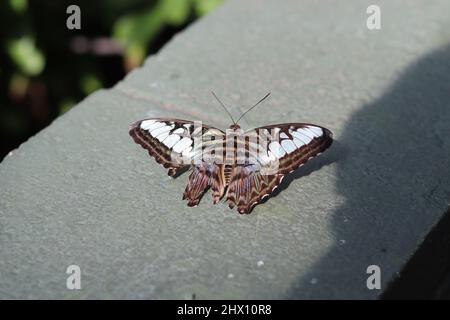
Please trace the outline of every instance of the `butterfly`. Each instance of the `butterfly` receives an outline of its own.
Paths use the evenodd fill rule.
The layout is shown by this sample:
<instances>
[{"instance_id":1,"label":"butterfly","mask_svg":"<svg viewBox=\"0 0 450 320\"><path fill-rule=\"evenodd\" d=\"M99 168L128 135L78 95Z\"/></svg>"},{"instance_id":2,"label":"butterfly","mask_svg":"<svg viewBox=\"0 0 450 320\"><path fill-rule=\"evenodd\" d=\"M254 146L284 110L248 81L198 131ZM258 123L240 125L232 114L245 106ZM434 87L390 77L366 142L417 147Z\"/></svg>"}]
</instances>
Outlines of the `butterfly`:
<instances>
[{"instance_id":1,"label":"butterfly","mask_svg":"<svg viewBox=\"0 0 450 320\"><path fill-rule=\"evenodd\" d=\"M157 162L167 169L169 176L175 177L190 168L188 183L183 194L183 200L187 200L187 205L191 207L198 205L203 195L208 189L212 190L213 203L217 204L224 196L231 210L236 206L239 213L244 214L250 213L254 206L270 195L280 184L284 177L327 149L333 142L331 131L321 126L305 123L288 123L268 125L244 132L237 123L244 115L269 96L268 94L244 113L236 122L219 98L212 92L214 96L229 115L233 123L226 132L199 122L168 118L151 118L138 121L130 126L129 134L137 144L141 145Z\"/></svg>"}]
</instances>

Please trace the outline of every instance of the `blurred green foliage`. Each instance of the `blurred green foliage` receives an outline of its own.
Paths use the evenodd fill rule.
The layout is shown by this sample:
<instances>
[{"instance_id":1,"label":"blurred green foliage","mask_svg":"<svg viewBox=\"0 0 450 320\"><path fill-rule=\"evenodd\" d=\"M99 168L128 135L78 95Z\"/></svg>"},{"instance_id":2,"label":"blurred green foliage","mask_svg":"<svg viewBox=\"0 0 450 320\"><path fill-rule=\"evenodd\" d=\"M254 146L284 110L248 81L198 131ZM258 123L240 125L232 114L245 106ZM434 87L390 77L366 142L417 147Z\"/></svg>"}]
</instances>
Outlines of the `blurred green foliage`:
<instances>
[{"instance_id":1,"label":"blurred green foliage","mask_svg":"<svg viewBox=\"0 0 450 320\"><path fill-rule=\"evenodd\" d=\"M146 56L148 43L152 41L161 31L164 26L169 25L178 27L183 25L188 21L192 20L193 13L197 16L201 16L211 11L220 4L223 0L160 0L155 3L155 5L145 10L128 14L123 16L114 23L112 34L115 39L125 48L125 53L127 66L132 67L139 65Z\"/></svg>"},{"instance_id":2,"label":"blurred green foliage","mask_svg":"<svg viewBox=\"0 0 450 320\"><path fill-rule=\"evenodd\" d=\"M75 104L87 95L100 88L112 86L132 69L142 64L146 56L155 52L175 34L197 18L214 10L224 0L110 0L94 1L82 0L78 1L24 0L1 0L0 8L0 159L19 144L51 122L58 115L67 111ZM67 7L74 4L81 8L81 30L67 30L66 21L69 16L66 12Z\"/></svg>"},{"instance_id":3,"label":"blurred green foliage","mask_svg":"<svg viewBox=\"0 0 450 320\"><path fill-rule=\"evenodd\" d=\"M7 50L11 59L22 73L29 76L34 76L39 74L43 71L45 64L45 58L40 50L36 47L34 39L26 36L16 39L12 40L7 46Z\"/></svg>"}]
</instances>

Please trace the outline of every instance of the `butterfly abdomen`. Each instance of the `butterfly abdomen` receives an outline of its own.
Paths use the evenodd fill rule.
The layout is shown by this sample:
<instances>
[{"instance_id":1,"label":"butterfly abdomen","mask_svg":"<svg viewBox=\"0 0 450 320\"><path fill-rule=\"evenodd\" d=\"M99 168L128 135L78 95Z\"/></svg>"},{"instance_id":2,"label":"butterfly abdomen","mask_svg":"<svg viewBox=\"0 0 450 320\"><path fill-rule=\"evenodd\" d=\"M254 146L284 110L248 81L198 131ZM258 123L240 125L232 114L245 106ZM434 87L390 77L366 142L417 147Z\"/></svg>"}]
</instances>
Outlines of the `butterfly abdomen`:
<instances>
[{"instance_id":1,"label":"butterfly abdomen","mask_svg":"<svg viewBox=\"0 0 450 320\"><path fill-rule=\"evenodd\" d=\"M225 165L224 168L224 173L225 185L228 185L230 181L231 176L233 168L233 166L231 165Z\"/></svg>"}]
</instances>

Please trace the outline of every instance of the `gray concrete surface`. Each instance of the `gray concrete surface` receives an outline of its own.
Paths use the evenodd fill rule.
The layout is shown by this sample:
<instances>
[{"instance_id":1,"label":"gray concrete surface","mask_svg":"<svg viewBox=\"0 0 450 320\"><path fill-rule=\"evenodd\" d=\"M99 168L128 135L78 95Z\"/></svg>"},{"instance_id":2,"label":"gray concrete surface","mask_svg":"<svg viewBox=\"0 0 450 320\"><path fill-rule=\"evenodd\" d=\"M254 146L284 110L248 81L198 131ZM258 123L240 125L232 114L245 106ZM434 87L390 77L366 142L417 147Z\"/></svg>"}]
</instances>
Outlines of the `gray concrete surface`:
<instances>
[{"instance_id":1,"label":"gray concrete surface","mask_svg":"<svg viewBox=\"0 0 450 320\"><path fill-rule=\"evenodd\" d=\"M366 27L366 7L374 1L318 1L234 0L226 3L216 11L179 34L156 55L112 89L96 92L12 153L0 164L0 298L54 298L71 299L116 298L211 298L377 298L414 252L430 229L438 222L448 205L450 197L450 26L448 1L376 1L382 9L382 30L369 32ZM201 120L225 129L230 121L209 93L213 88L228 106L236 116L269 91L273 94L257 111L250 113L242 123L247 128L277 122L302 121L320 124L333 130L337 141L329 151L295 173L276 196L256 207L251 215L240 216L222 203L214 207L208 194L197 208L188 208L181 198L187 179L186 174L173 181L128 135L128 124L151 115ZM82 290L66 290L66 267L72 264L80 265L82 273ZM380 265L382 272L382 290L368 290L366 286L366 267L372 264Z\"/></svg>"}]
</instances>

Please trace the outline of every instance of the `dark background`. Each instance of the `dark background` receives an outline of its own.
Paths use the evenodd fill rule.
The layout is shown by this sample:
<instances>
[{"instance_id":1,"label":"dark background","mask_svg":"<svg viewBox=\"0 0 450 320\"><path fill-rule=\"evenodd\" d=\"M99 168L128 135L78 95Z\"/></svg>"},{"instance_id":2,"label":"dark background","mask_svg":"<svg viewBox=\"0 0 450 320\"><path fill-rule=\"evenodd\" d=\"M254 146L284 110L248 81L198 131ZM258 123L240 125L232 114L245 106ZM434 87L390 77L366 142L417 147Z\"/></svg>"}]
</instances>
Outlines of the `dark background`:
<instances>
[{"instance_id":1,"label":"dark background","mask_svg":"<svg viewBox=\"0 0 450 320\"><path fill-rule=\"evenodd\" d=\"M126 73L142 64L146 56L156 52L175 34L199 17L211 11L220 4L223 0L116 0L88 1L6 0L0 3L0 159L50 123L53 119L66 112L75 104L97 89L110 87L123 78ZM66 26L66 21L71 14L66 13L67 7L74 4L80 7L81 15L81 30L69 30Z\"/></svg>"}]
</instances>

